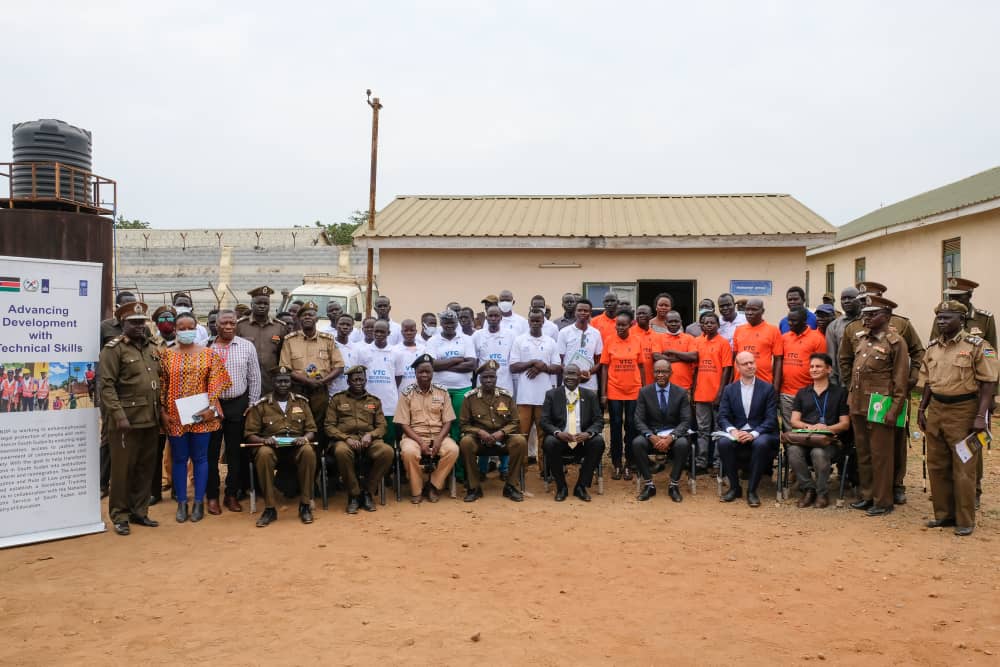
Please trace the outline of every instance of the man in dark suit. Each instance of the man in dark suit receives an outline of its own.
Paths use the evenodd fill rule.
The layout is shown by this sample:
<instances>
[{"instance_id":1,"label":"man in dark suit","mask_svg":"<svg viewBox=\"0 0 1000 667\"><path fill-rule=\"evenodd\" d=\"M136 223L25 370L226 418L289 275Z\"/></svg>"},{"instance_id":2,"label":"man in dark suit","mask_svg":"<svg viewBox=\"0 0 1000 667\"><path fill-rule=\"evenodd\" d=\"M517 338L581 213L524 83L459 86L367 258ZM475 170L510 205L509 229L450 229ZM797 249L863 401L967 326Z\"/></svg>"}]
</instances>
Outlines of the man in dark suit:
<instances>
[{"instance_id":1,"label":"man in dark suit","mask_svg":"<svg viewBox=\"0 0 1000 667\"><path fill-rule=\"evenodd\" d=\"M652 477L648 455L654 452L665 453L672 451L674 457L668 489L669 496L675 502L682 502L682 497L679 488L679 480L690 453L690 444L686 434L689 428L691 410L689 397L684 389L669 382L672 371L670 362L666 360L657 360L653 367L654 382L640 389L636 403L634 422L635 429L639 434L631 441L632 459L640 478L646 482L638 497L638 501L647 501L657 493Z\"/></svg>"},{"instance_id":2,"label":"man in dark suit","mask_svg":"<svg viewBox=\"0 0 1000 667\"><path fill-rule=\"evenodd\" d=\"M721 500L725 502L730 502L742 496L736 458L749 452L750 469L747 500L750 507L757 507L761 504L756 492L758 484L765 470L770 466L778 447L777 397L772 384L756 379L756 364L752 353L744 351L736 355L735 361L740 377L739 381L729 385L724 389L719 411L719 422L721 429L729 434L729 438L721 438L718 443L719 456L729 480L730 488Z\"/></svg>"},{"instance_id":3,"label":"man in dark suit","mask_svg":"<svg viewBox=\"0 0 1000 667\"><path fill-rule=\"evenodd\" d=\"M603 429L603 413L596 392L579 386L581 369L574 364L568 364L563 371L563 386L556 387L546 392L540 424L545 436L543 443L544 458L557 486L555 500L560 502L565 500L569 493L562 464L562 456L570 454L583 458L578 480L573 492L576 497L588 502L592 499L587 490L592 482L593 474L605 450L605 443L601 434Z\"/></svg>"}]
</instances>

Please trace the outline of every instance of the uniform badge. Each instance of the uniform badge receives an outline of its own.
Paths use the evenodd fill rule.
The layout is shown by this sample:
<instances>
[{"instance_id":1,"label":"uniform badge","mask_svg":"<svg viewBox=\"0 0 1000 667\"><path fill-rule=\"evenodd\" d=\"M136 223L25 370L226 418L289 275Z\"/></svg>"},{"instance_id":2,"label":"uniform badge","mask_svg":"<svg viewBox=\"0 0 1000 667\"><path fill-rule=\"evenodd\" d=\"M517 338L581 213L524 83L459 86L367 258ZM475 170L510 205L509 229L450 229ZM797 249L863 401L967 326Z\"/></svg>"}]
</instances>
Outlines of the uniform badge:
<instances>
[{"instance_id":1,"label":"uniform badge","mask_svg":"<svg viewBox=\"0 0 1000 667\"><path fill-rule=\"evenodd\" d=\"M993 349L988 347L983 350L983 358L995 358L996 356L995 350L993 350Z\"/></svg>"},{"instance_id":2,"label":"uniform badge","mask_svg":"<svg viewBox=\"0 0 1000 667\"><path fill-rule=\"evenodd\" d=\"M291 414L296 414L303 413L303 409L302 408L297 406L293 406L291 410Z\"/></svg>"},{"instance_id":3,"label":"uniform badge","mask_svg":"<svg viewBox=\"0 0 1000 667\"><path fill-rule=\"evenodd\" d=\"M279 343L281 339L281 337L277 335L275 335L271 337L272 344L273 343Z\"/></svg>"},{"instance_id":4,"label":"uniform badge","mask_svg":"<svg viewBox=\"0 0 1000 667\"><path fill-rule=\"evenodd\" d=\"M509 409L506 403L500 403L497 407L497 412L501 413L505 413L509 412Z\"/></svg>"},{"instance_id":5,"label":"uniform badge","mask_svg":"<svg viewBox=\"0 0 1000 667\"><path fill-rule=\"evenodd\" d=\"M366 410L374 411L376 409L376 405L374 403L370 403L365 405Z\"/></svg>"}]
</instances>

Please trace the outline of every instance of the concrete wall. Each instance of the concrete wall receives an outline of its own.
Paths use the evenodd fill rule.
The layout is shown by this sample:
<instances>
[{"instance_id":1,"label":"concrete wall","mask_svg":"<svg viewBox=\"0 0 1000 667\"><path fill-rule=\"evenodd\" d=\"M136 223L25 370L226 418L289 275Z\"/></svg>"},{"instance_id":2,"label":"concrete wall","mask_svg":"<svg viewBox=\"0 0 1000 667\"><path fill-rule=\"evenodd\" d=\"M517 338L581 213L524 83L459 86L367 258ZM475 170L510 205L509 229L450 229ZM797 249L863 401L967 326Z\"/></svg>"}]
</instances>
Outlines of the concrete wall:
<instances>
[{"instance_id":1,"label":"concrete wall","mask_svg":"<svg viewBox=\"0 0 1000 667\"><path fill-rule=\"evenodd\" d=\"M981 283L974 295L973 305L994 312L1000 307L1000 282L997 278L996 256L1000 231L1000 210L993 210L871 240L837 250L811 255L807 260L807 267L810 272L810 303L819 303L824 290L826 265L834 264L837 292L854 283L855 258L865 257L866 278L885 284L888 288L886 296L899 304L898 312L914 320L919 335L926 340L933 318L933 306L942 299L942 245L945 240L961 237L961 276Z\"/></svg>"},{"instance_id":2,"label":"concrete wall","mask_svg":"<svg viewBox=\"0 0 1000 667\"><path fill-rule=\"evenodd\" d=\"M451 300L477 307L484 295L511 288L517 301L515 311L525 314L531 296L537 293L545 296L555 316L559 316L561 295L568 291L582 292L583 282L633 282L637 280L696 280L698 297L714 298L729 289L731 279L774 281L774 296L764 298L769 312L765 318L776 323L784 314L784 292L789 285L802 284L805 268L805 248L733 248L714 249L626 250L551 250L517 249L417 250L381 249L380 292L393 300L393 319L416 318L424 311L439 311ZM538 264L579 262L581 269L541 269Z\"/></svg>"}]
</instances>

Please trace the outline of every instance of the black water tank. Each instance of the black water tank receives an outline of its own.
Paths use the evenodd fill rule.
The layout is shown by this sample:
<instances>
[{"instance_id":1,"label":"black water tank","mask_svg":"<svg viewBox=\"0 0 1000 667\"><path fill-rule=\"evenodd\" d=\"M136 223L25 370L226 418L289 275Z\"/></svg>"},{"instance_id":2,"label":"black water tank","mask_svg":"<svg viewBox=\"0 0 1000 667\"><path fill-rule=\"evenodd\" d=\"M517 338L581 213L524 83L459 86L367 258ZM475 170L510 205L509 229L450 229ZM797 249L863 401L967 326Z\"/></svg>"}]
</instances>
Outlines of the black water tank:
<instances>
[{"instance_id":1,"label":"black water tank","mask_svg":"<svg viewBox=\"0 0 1000 667\"><path fill-rule=\"evenodd\" d=\"M92 145L90 132L53 118L13 124L13 198L28 198L33 196L31 166L17 166L18 163L58 162L65 165L77 168L89 173L92 169ZM89 179L78 173L74 175L64 169L60 171L59 197L79 201L90 201L92 197ZM51 166L36 166L35 197L55 197L55 169Z\"/></svg>"}]
</instances>

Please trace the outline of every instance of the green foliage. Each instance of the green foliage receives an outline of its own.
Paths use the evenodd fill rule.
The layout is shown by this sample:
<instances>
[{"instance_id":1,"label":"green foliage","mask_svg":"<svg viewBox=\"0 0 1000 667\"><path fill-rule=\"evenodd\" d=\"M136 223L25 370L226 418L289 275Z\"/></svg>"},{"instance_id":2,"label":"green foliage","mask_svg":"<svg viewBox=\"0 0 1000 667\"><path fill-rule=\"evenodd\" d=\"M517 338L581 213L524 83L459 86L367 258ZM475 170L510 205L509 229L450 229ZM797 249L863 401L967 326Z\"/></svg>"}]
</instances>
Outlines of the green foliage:
<instances>
[{"instance_id":1,"label":"green foliage","mask_svg":"<svg viewBox=\"0 0 1000 667\"><path fill-rule=\"evenodd\" d=\"M137 219L131 220L125 218L123 214L120 214L114 221L114 227L117 229L149 229L152 225L148 222Z\"/></svg>"},{"instance_id":2,"label":"green foliage","mask_svg":"<svg viewBox=\"0 0 1000 667\"><path fill-rule=\"evenodd\" d=\"M358 210L354 210L348 218L348 221L344 222L325 224L318 220L314 222L314 226L324 229L331 243L337 245L350 245L353 239L352 236L355 230L360 226L367 223L369 213Z\"/></svg>"}]
</instances>

